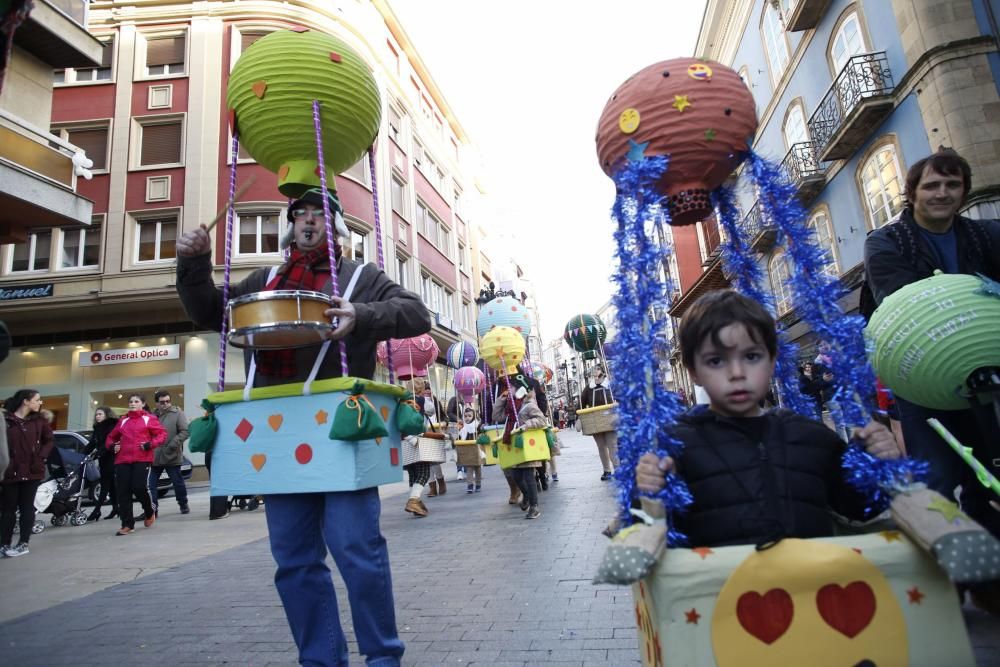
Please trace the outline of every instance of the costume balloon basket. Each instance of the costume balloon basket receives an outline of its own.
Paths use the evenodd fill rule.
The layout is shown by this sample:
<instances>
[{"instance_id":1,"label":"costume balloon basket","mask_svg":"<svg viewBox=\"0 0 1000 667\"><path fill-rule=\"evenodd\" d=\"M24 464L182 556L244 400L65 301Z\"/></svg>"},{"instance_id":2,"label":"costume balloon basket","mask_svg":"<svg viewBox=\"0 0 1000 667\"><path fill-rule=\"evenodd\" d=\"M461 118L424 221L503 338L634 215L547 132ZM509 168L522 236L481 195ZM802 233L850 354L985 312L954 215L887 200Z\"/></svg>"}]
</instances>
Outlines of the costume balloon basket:
<instances>
[{"instance_id":1,"label":"costume balloon basket","mask_svg":"<svg viewBox=\"0 0 1000 667\"><path fill-rule=\"evenodd\" d=\"M480 454L484 451L484 446L478 445L475 440L455 440L456 458L456 464L459 466L476 466L485 464Z\"/></svg>"},{"instance_id":2,"label":"costume balloon basket","mask_svg":"<svg viewBox=\"0 0 1000 667\"><path fill-rule=\"evenodd\" d=\"M501 468L505 470L524 463L535 461L547 461L551 459L550 444L555 440L551 428L540 428L538 429L516 429L512 431L510 444L503 443L500 437L496 439L492 447L494 456L498 459Z\"/></svg>"},{"instance_id":3,"label":"costume balloon basket","mask_svg":"<svg viewBox=\"0 0 1000 667\"><path fill-rule=\"evenodd\" d=\"M444 433L428 432L421 435L404 438L401 444L403 455L403 465L408 465L420 462L438 464L446 462L446 451L449 440Z\"/></svg>"},{"instance_id":4,"label":"costume balloon basket","mask_svg":"<svg viewBox=\"0 0 1000 667\"><path fill-rule=\"evenodd\" d=\"M405 391L400 387L347 377L313 382L307 395L303 391L304 383L287 384L251 390L248 400L241 389L208 395L207 399L214 406L214 415L218 425L212 456L211 493L220 496L351 491L402 481L401 437L395 423L397 402ZM370 409L369 418L381 421L383 436L357 440L332 439L330 433L340 409L347 409L347 422L361 421L361 411L343 407L345 402L350 406L353 402ZM354 399L356 382L364 386L363 399Z\"/></svg>"},{"instance_id":5,"label":"costume balloon basket","mask_svg":"<svg viewBox=\"0 0 1000 667\"><path fill-rule=\"evenodd\" d=\"M593 435L616 430L617 422L617 412L616 414L617 403L588 408L578 409L576 414L581 425L581 431L583 435Z\"/></svg>"},{"instance_id":6,"label":"costume balloon basket","mask_svg":"<svg viewBox=\"0 0 1000 667\"><path fill-rule=\"evenodd\" d=\"M928 555L897 531L806 540L788 539L758 552L753 545L688 549L668 549L648 576L632 585L642 663L647 667L686 665L729 667L770 667L777 665L843 666L858 665L937 667L942 665L974 667L975 662L954 586Z\"/></svg>"}]
</instances>

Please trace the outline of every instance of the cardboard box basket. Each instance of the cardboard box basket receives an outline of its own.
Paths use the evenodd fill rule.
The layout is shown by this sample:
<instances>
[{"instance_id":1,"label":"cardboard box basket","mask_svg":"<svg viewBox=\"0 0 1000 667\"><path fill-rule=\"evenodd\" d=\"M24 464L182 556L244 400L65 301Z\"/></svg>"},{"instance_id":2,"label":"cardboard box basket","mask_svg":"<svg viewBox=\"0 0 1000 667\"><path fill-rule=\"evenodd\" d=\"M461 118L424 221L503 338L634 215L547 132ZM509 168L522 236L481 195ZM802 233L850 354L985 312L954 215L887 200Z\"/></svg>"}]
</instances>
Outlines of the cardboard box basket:
<instances>
[{"instance_id":1,"label":"cardboard box basket","mask_svg":"<svg viewBox=\"0 0 1000 667\"><path fill-rule=\"evenodd\" d=\"M514 436L512 436L512 444L506 445L498 439L495 443L501 468L505 469L531 461L542 461L550 459L550 453L546 434L544 429L531 429L523 431L523 447L514 446Z\"/></svg>"},{"instance_id":2,"label":"cardboard box basket","mask_svg":"<svg viewBox=\"0 0 1000 667\"><path fill-rule=\"evenodd\" d=\"M614 431L617 425L617 412L616 414L617 402L612 404L577 410L577 416L580 421L582 434L587 435L592 435L605 432Z\"/></svg>"},{"instance_id":3,"label":"cardboard box basket","mask_svg":"<svg viewBox=\"0 0 1000 667\"><path fill-rule=\"evenodd\" d=\"M481 465L480 456L480 447L475 440L455 440L456 458L456 463L460 466L476 466Z\"/></svg>"},{"instance_id":4,"label":"cardboard box basket","mask_svg":"<svg viewBox=\"0 0 1000 667\"><path fill-rule=\"evenodd\" d=\"M684 665L742 667L789 665L834 666L873 664L878 666L971 667L975 664L955 589L934 561L897 531L873 534L803 540L787 538L771 548L759 552L752 546L667 550L651 574L633 586L641 656L645 667Z\"/></svg>"},{"instance_id":5,"label":"cardboard box basket","mask_svg":"<svg viewBox=\"0 0 1000 667\"><path fill-rule=\"evenodd\" d=\"M347 491L357 490L401 481L400 434L395 425L396 404L403 391L400 387L361 380L366 385L365 394L385 421L389 436L376 439L359 441L330 440L329 434L334 415L358 379L347 377L313 382L309 396L302 395L303 383L298 383L253 389L248 400L244 400L243 389L210 394L207 398L215 407L218 430L212 453L211 495L247 495Z\"/></svg>"}]
</instances>

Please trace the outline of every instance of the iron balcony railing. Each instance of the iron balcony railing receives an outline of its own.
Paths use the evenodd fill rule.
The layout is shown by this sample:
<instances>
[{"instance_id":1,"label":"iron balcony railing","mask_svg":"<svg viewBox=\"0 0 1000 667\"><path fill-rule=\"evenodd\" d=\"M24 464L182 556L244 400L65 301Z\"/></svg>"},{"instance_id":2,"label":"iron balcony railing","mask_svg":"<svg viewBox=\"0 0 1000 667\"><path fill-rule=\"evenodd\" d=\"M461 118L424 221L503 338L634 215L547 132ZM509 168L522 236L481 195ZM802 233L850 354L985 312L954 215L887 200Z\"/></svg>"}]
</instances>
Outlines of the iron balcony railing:
<instances>
[{"instance_id":1,"label":"iron balcony railing","mask_svg":"<svg viewBox=\"0 0 1000 667\"><path fill-rule=\"evenodd\" d=\"M794 143L782 161L782 166L790 182L797 185L808 178L816 176L822 176L825 170L823 164L818 160L813 141Z\"/></svg>"},{"instance_id":2,"label":"iron balcony railing","mask_svg":"<svg viewBox=\"0 0 1000 667\"><path fill-rule=\"evenodd\" d=\"M835 136L851 113L858 105L867 99L885 96L892 92L894 85L886 54L882 51L852 56L838 75L825 96L808 122L810 134L815 141L818 154L822 154L831 140Z\"/></svg>"},{"instance_id":3,"label":"iron balcony railing","mask_svg":"<svg viewBox=\"0 0 1000 667\"><path fill-rule=\"evenodd\" d=\"M740 223L743 233L744 238L748 243L752 244L757 235L763 231L768 226L764 220L759 200L754 204Z\"/></svg>"}]
</instances>

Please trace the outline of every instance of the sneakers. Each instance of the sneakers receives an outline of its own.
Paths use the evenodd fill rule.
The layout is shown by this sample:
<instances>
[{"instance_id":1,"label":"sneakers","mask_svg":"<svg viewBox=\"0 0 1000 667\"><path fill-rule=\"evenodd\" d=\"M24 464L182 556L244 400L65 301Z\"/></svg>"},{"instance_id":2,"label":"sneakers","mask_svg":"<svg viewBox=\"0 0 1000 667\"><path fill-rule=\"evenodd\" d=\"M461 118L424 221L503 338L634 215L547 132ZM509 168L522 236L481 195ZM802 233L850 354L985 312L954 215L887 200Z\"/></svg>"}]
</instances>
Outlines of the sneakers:
<instances>
[{"instance_id":1,"label":"sneakers","mask_svg":"<svg viewBox=\"0 0 1000 667\"><path fill-rule=\"evenodd\" d=\"M152 515L144 519L143 523L146 528L150 527L155 523L156 519L156 514L155 511Z\"/></svg>"},{"instance_id":2,"label":"sneakers","mask_svg":"<svg viewBox=\"0 0 1000 667\"><path fill-rule=\"evenodd\" d=\"M540 515L540 511L537 506L531 506L528 510L525 516L525 519L537 519Z\"/></svg>"},{"instance_id":3,"label":"sneakers","mask_svg":"<svg viewBox=\"0 0 1000 667\"><path fill-rule=\"evenodd\" d=\"M217 516L210 516L209 519L212 520L217 520L226 518L230 516L230 512L228 509L224 514Z\"/></svg>"},{"instance_id":4,"label":"sneakers","mask_svg":"<svg viewBox=\"0 0 1000 667\"><path fill-rule=\"evenodd\" d=\"M547 475L541 475L538 480L542 491L547 491L549 486L548 479Z\"/></svg>"},{"instance_id":5,"label":"sneakers","mask_svg":"<svg viewBox=\"0 0 1000 667\"><path fill-rule=\"evenodd\" d=\"M607 481L611 479L613 473L605 471L602 475L600 479L602 481Z\"/></svg>"},{"instance_id":6,"label":"sneakers","mask_svg":"<svg viewBox=\"0 0 1000 667\"><path fill-rule=\"evenodd\" d=\"M0 557L7 557L7 553L11 546L7 545L0 545Z\"/></svg>"},{"instance_id":7,"label":"sneakers","mask_svg":"<svg viewBox=\"0 0 1000 667\"><path fill-rule=\"evenodd\" d=\"M419 498L409 498L403 511L409 512L418 518L426 517L428 515L428 511L426 507Z\"/></svg>"},{"instance_id":8,"label":"sneakers","mask_svg":"<svg viewBox=\"0 0 1000 667\"><path fill-rule=\"evenodd\" d=\"M22 542L17 545L12 547L6 546L1 549L4 557L13 558L29 554L29 549L27 543Z\"/></svg>"},{"instance_id":9,"label":"sneakers","mask_svg":"<svg viewBox=\"0 0 1000 667\"><path fill-rule=\"evenodd\" d=\"M120 528L115 534L117 536L123 536L131 534L134 530L133 528L125 527Z\"/></svg>"},{"instance_id":10,"label":"sneakers","mask_svg":"<svg viewBox=\"0 0 1000 667\"><path fill-rule=\"evenodd\" d=\"M467 494L471 494L475 492L474 484L469 483L471 484L467 484Z\"/></svg>"},{"instance_id":11,"label":"sneakers","mask_svg":"<svg viewBox=\"0 0 1000 667\"><path fill-rule=\"evenodd\" d=\"M559 482L558 474L554 473L553 472L551 480L553 484Z\"/></svg>"},{"instance_id":12,"label":"sneakers","mask_svg":"<svg viewBox=\"0 0 1000 667\"><path fill-rule=\"evenodd\" d=\"M190 509L187 503L182 505L180 505L180 513L183 514L188 514L190 513Z\"/></svg>"},{"instance_id":13,"label":"sneakers","mask_svg":"<svg viewBox=\"0 0 1000 667\"><path fill-rule=\"evenodd\" d=\"M481 485L479 484L475 484L475 486L474 491L477 493L481 492Z\"/></svg>"},{"instance_id":14,"label":"sneakers","mask_svg":"<svg viewBox=\"0 0 1000 667\"><path fill-rule=\"evenodd\" d=\"M460 480L464 480L466 479L466 475L464 470L458 470L457 475L457 479Z\"/></svg>"}]
</instances>

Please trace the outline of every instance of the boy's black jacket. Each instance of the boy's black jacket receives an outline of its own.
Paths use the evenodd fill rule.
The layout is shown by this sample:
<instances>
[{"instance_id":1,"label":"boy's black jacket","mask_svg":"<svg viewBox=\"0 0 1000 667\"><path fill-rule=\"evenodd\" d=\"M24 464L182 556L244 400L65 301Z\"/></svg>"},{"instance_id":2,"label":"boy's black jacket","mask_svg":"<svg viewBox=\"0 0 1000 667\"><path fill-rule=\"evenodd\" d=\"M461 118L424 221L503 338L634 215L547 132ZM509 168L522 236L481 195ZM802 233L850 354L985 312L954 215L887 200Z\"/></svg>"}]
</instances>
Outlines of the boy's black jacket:
<instances>
[{"instance_id":1,"label":"boy's black jacket","mask_svg":"<svg viewBox=\"0 0 1000 667\"><path fill-rule=\"evenodd\" d=\"M763 417L763 437L759 439L748 425L752 420L722 417L700 405L679 418L674 434L685 446L675 465L677 472L686 480L694 499L689 511L677 518L677 528L687 534L691 546L720 546L740 544L764 544L785 537L811 538L831 535L833 531L832 510L846 517L858 519L863 517L864 499L846 484L841 468L841 456L846 446L831 430L819 423L783 409L772 410Z\"/></svg>"}]
</instances>

